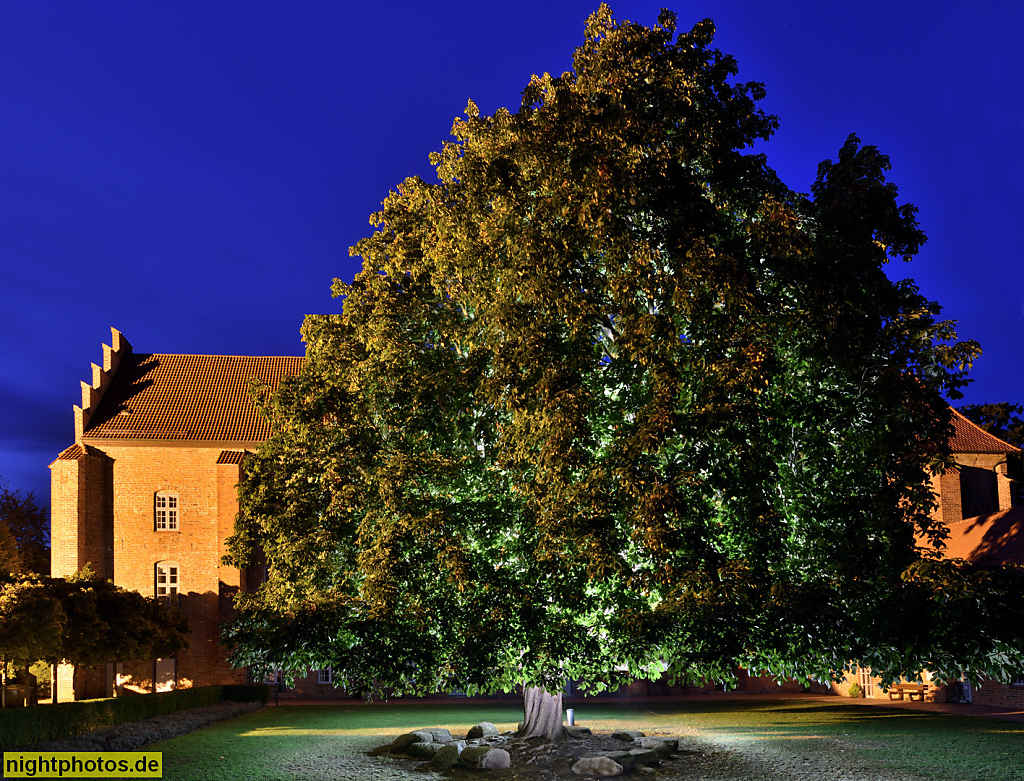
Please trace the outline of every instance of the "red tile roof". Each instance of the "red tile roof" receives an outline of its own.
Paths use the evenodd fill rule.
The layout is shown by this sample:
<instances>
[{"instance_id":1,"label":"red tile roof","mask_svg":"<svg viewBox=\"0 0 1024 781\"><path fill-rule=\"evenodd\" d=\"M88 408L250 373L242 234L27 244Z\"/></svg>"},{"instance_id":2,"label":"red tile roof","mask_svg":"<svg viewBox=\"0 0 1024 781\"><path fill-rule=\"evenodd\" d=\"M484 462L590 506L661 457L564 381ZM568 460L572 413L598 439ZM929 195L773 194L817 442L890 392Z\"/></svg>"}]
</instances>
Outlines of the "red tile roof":
<instances>
[{"instance_id":1,"label":"red tile roof","mask_svg":"<svg viewBox=\"0 0 1024 781\"><path fill-rule=\"evenodd\" d=\"M78 444L74 444L63 451L56 457L55 461L76 461L87 455L96 453L91 448Z\"/></svg>"},{"instance_id":2,"label":"red tile roof","mask_svg":"<svg viewBox=\"0 0 1024 781\"><path fill-rule=\"evenodd\" d=\"M276 390L284 376L298 374L304 359L300 357L254 357L162 354L130 354L124 358L82 436L87 439L122 439L259 442L270 435L269 425L259 414L249 392L250 381L256 379Z\"/></svg>"},{"instance_id":3,"label":"red tile roof","mask_svg":"<svg viewBox=\"0 0 1024 781\"><path fill-rule=\"evenodd\" d=\"M219 455L216 461L216 464L236 465L241 463L245 455L245 451L222 451Z\"/></svg>"},{"instance_id":4,"label":"red tile roof","mask_svg":"<svg viewBox=\"0 0 1024 781\"><path fill-rule=\"evenodd\" d=\"M1024 505L1010 509L949 524L950 533L944 553L947 558L961 558L983 566L991 566L1005 564L1024 564Z\"/></svg>"},{"instance_id":5,"label":"red tile roof","mask_svg":"<svg viewBox=\"0 0 1024 781\"><path fill-rule=\"evenodd\" d=\"M1020 449L987 432L954 409L953 414L954 435L950 443L951 448L954 453L1019 453Z\"/></svg>"}]
</instances>

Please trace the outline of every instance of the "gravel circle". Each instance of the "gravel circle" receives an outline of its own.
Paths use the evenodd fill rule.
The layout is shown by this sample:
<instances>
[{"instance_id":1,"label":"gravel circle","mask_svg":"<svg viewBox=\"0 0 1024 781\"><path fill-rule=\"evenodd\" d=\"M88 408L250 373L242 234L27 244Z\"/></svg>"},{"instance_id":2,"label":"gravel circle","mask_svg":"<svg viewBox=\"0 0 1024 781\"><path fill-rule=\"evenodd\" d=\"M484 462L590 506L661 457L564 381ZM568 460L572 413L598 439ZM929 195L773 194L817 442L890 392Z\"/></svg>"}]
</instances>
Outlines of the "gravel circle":
<instances>
[{"instance_id":1,"label":"gravel circle","mask_svg":"<svg viewBox=\"0 0 1024 781\"><path fill-rule=\"evenodd\" d=\"M694 728L681 728L674 730L643 730L650 737L674 737L679 739L679 750L671 759L651 768L638 769L628 776L640 779L672 779L676 781L927 781L926 777L887 767L861 754L855 741L832 738L815 739L814 744L786 743L724 731L707 731ZM467 781L471 778L501 779L505 781L552 781L556 779L581 779L570 771L572 765L582 753L634 747L612 739L609 734L596 733L559 744L550 744L517 740L507 735L484 741L507 749L512 756L512 767L507 770L486 772L458 769L441 774L429 771L423 761L399 756L368 757L336 763L336 774L305 773L297 766L288 768L299 778L382 779L389 781L407 781L411 779L445 778ZM367 749L380 747L381 738L366 740Z\"/></svg>"}]
</instances>

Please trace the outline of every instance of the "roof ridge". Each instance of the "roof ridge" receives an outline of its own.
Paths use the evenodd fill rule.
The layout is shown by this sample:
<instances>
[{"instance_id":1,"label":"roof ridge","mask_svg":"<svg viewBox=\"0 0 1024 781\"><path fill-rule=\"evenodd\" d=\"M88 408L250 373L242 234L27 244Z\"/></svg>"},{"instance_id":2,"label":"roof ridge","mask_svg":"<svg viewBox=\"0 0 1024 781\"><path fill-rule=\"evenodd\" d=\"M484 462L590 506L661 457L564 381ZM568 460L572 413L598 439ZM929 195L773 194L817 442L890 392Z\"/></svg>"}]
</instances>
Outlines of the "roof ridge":
<instances>
[{"instance_id":1,"label":"roof ridge","mask_svg":"<svg viewBox=\"0 0 1024 781\"><path fill-rule=\"evenodd\" d=\"M226 354L186 353L157 353L136 353L136 355L143 356L176 357L226 358L278 359L285 358L290 359L304 359L305 355L248 355Z\"/></svg>"}]
</instances>

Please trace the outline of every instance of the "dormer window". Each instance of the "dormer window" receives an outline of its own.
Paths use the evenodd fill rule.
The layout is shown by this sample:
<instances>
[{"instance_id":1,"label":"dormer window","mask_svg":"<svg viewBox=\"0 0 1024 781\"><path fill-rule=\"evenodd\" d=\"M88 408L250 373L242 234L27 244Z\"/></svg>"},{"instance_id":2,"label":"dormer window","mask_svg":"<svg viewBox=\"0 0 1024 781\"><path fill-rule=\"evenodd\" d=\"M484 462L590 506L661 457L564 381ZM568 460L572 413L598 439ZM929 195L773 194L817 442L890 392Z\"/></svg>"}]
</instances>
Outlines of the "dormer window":
<instances>
[{"instance_id":1,"label":"dormer window","mask_svg":"<svg viewBox=\"0 0 1024 781\"><path fill-rule=\"evenodd\" d=\"M177 493L162 491L155 495L155 530L160 531L178 531L178 514L179 502Z\"/></svg>"}]
</instances>

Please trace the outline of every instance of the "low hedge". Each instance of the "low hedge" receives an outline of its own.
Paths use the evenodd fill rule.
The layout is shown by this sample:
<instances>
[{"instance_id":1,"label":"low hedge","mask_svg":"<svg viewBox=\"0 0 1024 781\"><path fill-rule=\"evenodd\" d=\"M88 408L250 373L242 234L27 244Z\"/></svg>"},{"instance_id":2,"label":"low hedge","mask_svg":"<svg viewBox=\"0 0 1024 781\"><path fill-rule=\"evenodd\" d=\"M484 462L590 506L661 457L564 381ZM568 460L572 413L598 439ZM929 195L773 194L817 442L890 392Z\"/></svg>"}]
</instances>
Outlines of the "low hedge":
<instances>
[{"instance_id":1,"label":"low hedge","mask_svg":"<svg viewBox=\"0 0 1024 781\"><path fill-rule=\"evenodd\" d=\"M168 692L71 702L0 710L0 751L66 738L103 727L133 722L160 715L212 705L222 701L247 702L254 701L266 704L270 693L264 684L245 685L216 685L175 690Z\"/></svg>"}]
</instances>

